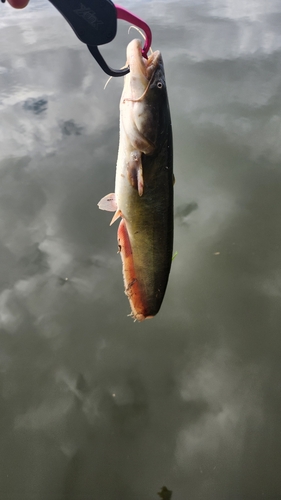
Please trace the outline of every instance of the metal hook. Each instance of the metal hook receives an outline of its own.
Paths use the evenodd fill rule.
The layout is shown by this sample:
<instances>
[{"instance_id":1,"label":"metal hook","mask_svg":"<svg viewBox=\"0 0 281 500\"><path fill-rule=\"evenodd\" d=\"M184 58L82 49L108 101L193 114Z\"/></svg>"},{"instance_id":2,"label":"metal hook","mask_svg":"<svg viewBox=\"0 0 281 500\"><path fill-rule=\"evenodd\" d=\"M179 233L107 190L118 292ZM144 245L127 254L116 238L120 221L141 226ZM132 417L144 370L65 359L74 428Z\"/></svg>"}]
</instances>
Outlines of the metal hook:
<instances>
[{"instance_id":1,"label":"metal hook","mask_svg":"<svg viewBox=\"0 0 281 500\"><path fill-rule=\"evenodd\" d=\"M125 75L129 73L130 70L129 67L122 69L115 70L109 67L107 64L96 46L91 46L87 45L88 49L95 59L100 66L103 71L110 76L115 77L125 76Z\"/></svg>"},{"instance_id":2,"label":"metal hook","mask_svg":"<svg viewBox=\"0 0 281 500\"><path fill-rule=\"evenodd\" d=\"M147 60L147 54L151 46L152 40L152 34L150 29L148 25L141 19L130 12L124 8L118 5L115 5L116 10L117 14L117 19L119 19L124 20L132 24L133 24L144 31L146 36L145 42L144 46L142 50L142 54Z\"/></svg>"}]
</instances>

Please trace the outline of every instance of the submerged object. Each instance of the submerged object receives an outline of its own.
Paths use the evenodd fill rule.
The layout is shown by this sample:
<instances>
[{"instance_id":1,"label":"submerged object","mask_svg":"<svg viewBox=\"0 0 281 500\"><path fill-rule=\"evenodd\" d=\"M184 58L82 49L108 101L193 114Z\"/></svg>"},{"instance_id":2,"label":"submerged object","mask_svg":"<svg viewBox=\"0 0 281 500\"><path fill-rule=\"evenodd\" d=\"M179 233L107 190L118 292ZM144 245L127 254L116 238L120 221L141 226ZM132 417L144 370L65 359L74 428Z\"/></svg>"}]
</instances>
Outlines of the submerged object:
<instances>
[{"instance_id":1,"label":"submerged object","mask_svg":"<svg viewBox=\"0 0 281 500\"><path fill-rule=\"evenodd\" d=\"M173 170L172 129L162 56L159 51L155 51L145 59L142 55L141 40L132 40L127 47L127 62L131 72L124 77L124 87L120 103L120 139L116 170L115 193L106 196L97 204L101 210L115 211L111 224L120 217L122 218L118 230L118 247L122 258L125 292L129 299L133 317L139 321L155 316L159 310L164 297L171 265L173 245L173 187L174 181Z\"/></svg>"},{"instance_id":2,"label":"submerged object","mask_svg":"<svg viewBox=\"0 0 281 500\"><path fill-rule=\"evenodd\" d=\"M167 488L168 487L163 486L160 491L160 492L157 493L160 497L163 500L171 500L172 496L172 491Z\"/></svg>"}]
</instances>

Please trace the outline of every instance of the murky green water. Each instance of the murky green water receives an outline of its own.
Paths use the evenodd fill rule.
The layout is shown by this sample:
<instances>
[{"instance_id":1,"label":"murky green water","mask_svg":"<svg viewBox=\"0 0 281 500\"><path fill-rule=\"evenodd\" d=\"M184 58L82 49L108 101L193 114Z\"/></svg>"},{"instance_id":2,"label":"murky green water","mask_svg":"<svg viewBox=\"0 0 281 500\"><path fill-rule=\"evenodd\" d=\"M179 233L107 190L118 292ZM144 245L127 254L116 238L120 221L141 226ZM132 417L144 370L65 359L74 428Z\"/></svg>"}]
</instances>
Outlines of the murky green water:
<instances>
[{"instance_id":1,"label":"murky green water","mask_svg":"<svg viewBox=\"0 0 281 500\"><path fill-rule=\"evenodd\" d=\"M109 227L110 214L97 210L97 201L113 189L118 142L118 103L123 83L115 78L104 91L105 76L62 18L48 2L33 0L27 9L18 13L6 5L0 5L0 114L1 118L0 179L0 322L0 494L2 500L155 500L163 484L173 491L172 500L276 500L281 498L281 373L280 362L281 326L281 139L280 97L281 85L281 3L275 0L240 1L122 2L148 21L153 31L153 48L161 49L165 63L173 123L175 152L175 248L178 252L161 312L154 320L138 324L126 317L130 310L123 289L120 258L116 253L116 226ZM133 34L127 35L127 27L121 23L117 40L101 50L111 66L123 66L126 46Z\"/></svg>"}]
</instances>

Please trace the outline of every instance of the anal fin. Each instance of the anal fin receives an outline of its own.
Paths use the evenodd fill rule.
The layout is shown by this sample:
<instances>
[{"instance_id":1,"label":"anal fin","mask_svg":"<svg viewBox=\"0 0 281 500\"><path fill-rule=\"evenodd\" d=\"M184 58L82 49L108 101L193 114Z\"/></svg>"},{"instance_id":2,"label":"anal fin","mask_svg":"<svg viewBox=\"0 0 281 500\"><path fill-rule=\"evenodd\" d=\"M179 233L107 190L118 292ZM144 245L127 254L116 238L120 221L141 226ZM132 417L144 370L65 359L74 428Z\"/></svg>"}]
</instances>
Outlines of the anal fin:
<instances>
[{"instance_id":1,"label":"anal fin","mask_svg":"<svg viewBox=\"0 0 281 500\"><path fill-rule=\"evenodd\" d=\"M123 276L125 289L125 293L128 297L132 312L133 318L139 322L152 317L149 313L146 303L146 298L144 294L143 289L135 271L134 258L129 236L127 229L125 220L123 218L119 226L117 234L118 243L118 247L122 260Z\"/></svg>"}]
</instances>

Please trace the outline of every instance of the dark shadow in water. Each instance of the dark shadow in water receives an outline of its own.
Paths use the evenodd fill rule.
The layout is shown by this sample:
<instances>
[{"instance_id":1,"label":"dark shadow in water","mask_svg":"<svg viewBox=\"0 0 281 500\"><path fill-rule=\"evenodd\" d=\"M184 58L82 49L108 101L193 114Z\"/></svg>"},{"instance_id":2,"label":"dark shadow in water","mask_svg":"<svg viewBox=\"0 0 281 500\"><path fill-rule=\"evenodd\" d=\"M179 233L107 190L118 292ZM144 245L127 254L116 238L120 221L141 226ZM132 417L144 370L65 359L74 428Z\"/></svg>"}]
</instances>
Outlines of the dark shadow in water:
<instances>
[{"instance_id":1,"label":"dark shadow in water","mask_svg":"<svg viewBox=\"0 0 281 500\"><path fill-rule=\"evenodd\" d=\"M183 219L189 215L194 211L198 209L198 205L197 202L191 202L180 206L176 208L175 213L175 219L180 219L181 223Z\"/></svg>"},{"instance_id":2,"label":"dark shadow in water","mask_svg":"<svg viewBox=\"0 0 281 500\"><path fill-rule=\"evenodd\" d=\"M21 268L24 276L28 277L37 274L42 273L47 271L49 267L47 261L46 254L38 248L38 244L34 244L29 248L27 253L19 260L19 265Z\"/></svg>"},{"instance_id":3,"label":"dark shadow in water","mask_svg":"<svg viewBox=\"0 0 281 500\"><path fill-rule=\"evenodd\" d=\"M172 491L168 490L169 489L165 486L163 486L158 494L162 500L171 500L172 496Z\"/></svg>"},{"instance_id":4,"label":"dark shadow in water","mask_svg":"<svg viewBox=\"0 0 281 500\"><path fill-rule=\"evenodd\" d=\"M64 135L68 136L73 135L81 135L82 131L83 131L83 127L77 125L73 119L62 122L60 125L61 130L63 134Z\"/></svg>"},{"instance_id":5,"label":"dark shadow in water","mask_svg":"<svg viewBox=\"0 0 281 500\"><path fill-rule=\"evenodd\" d=\"M48 107L48 103L47 99L43 98L38 99L34 98L28 98L23 104L23 109L33 112L36 116L42 113L47 110Z\"/></svg>"}]
</instances>

